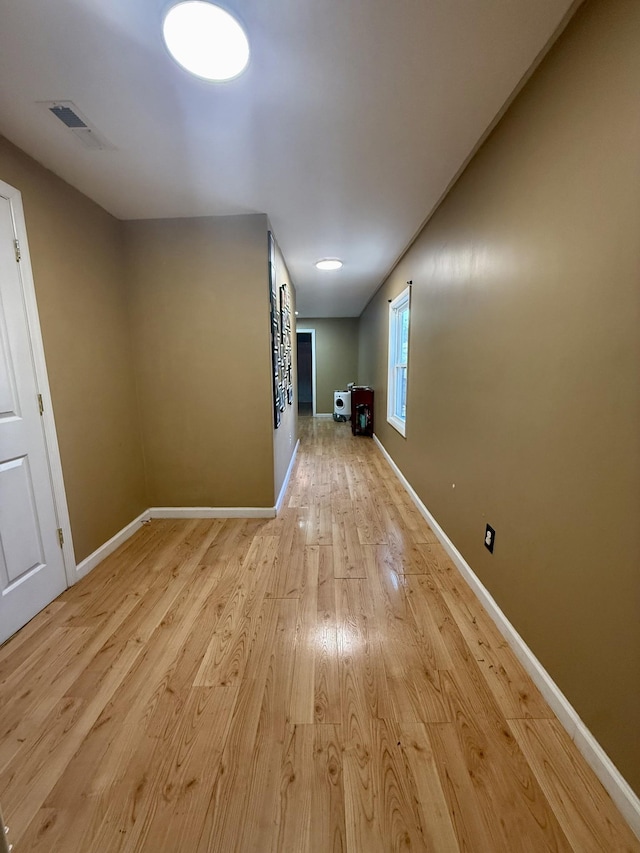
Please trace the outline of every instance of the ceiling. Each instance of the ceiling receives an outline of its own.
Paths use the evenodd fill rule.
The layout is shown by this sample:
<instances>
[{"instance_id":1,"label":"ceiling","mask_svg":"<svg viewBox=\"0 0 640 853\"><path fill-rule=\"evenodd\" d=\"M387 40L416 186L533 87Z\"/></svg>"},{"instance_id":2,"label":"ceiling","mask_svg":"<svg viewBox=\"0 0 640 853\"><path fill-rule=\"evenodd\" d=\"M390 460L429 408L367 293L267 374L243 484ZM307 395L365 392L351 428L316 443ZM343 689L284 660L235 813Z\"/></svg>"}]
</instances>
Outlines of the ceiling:
<instances>
[{"instance_id":1,"label":"ceiling","mask_svg":"<svg viewBox=\"0 0 640 853\"><path fill-rule=\"evenodd\" d=\"M158 0L0 0L0 133L121 219L267 213L297 289L300 317L358 316L565 17L573 0L234 0L222 3L244 22L252 49L249 69L237 80L215 85L191 77L169 59L161 38L161 20L170 3ZM87 151L40 102L70 99L113 147L102 151ZM328 255L344 259L344 269L331 273L317 272L313 262Z\"/></svg>"}]
</instances>

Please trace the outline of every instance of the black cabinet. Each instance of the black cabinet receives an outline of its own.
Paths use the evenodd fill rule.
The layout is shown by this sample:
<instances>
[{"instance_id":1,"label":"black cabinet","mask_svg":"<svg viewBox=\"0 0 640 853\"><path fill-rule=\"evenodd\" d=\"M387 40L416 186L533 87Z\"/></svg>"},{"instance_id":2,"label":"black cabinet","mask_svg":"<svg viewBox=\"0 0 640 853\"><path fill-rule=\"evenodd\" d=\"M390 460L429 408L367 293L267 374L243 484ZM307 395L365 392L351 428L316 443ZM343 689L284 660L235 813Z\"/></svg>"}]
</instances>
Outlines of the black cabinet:
<instances>
[{"instance_id":1,"label":"black cabinet","mask_svg":"<svg viewBox=\"0 0 640 853\"><path fill-rule=\"evenodd\" d=\"M374 425L374 393L373 389L367 386L354 386L351 391L351 422L353 435L361 435L372 436Z\"/></svg>"}]
</instances>

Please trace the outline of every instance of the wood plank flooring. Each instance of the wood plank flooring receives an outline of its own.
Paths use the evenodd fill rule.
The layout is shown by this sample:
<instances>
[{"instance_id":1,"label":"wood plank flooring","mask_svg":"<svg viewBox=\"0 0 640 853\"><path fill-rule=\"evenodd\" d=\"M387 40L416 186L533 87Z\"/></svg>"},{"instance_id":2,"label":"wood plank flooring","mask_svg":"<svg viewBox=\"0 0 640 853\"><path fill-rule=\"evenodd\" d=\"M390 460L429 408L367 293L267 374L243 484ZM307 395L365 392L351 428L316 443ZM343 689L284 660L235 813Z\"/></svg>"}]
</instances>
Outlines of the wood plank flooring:
<instances>
[{"instance_id":1,"label":"wood plank flooring","mask_svg":"<svg viewBox=\"0 0 640 853\"><path fill-rule=\"evenodd\" d=\"M16 853L159 853L389 853L393 851L511 853L640 851L635 837L459 574L371 441L330 420L301 418L301 447L283 512L274 520L154 520L0 648L0 798Z\"/></svg>"}]
</instances>

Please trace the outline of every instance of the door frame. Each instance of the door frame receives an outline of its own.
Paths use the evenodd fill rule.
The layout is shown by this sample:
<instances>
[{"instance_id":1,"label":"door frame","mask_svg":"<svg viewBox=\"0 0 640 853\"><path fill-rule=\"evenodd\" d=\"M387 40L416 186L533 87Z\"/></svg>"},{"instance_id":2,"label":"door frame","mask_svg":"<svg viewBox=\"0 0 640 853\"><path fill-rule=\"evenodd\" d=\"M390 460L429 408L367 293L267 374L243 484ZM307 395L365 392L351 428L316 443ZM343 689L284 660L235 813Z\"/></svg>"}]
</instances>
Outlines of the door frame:
<instances>
[{"instance_id":1,"label":"door frame","mask_svg":"<svg viewBox=\"0 0 640 853\"><path fill-rule=\"evenodd\" d=\"M44 351L44 347L40 324L21 193L14 187L0 180L0 195L9 200L13 224L20 248L19 273L25 306L32 358L38 392L42 396L43 410L41 419L44 437L55 512L58 526L62 530L63 538L62 553L67 585L70 586L77 581L76 564L60 454Z\"/></svg>"},{"instance_id":2,"label":"door frame","mask_svg":"<svg viewBox=\"0 0 640 853\"><path fill-rule=\"evenodd\" d=\"M312 384L312 411L314 418L317 414L316 397L316 330L311 328L296 327L296 336L299 334L311 334L311 362Z\"/></svg>"}]
</instances>

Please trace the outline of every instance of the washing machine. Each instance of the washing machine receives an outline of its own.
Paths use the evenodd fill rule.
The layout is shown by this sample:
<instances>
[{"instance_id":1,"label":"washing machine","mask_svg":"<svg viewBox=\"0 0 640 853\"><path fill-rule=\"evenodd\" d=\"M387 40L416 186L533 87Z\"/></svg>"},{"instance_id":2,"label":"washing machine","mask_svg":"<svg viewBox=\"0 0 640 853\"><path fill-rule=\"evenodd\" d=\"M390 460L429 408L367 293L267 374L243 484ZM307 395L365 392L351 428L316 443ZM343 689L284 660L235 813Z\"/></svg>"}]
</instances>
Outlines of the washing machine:
<instances>
[{"instance_id":1,"label":"washing machine","mask_svg":"<svg viewBox=\"0 0 640 853\"><path fill-rule=\"evenodd\" d=\"M351 416L351 395L349 391L334 391L334 420L348 421Z\"/></svg>"}]
</instances>

